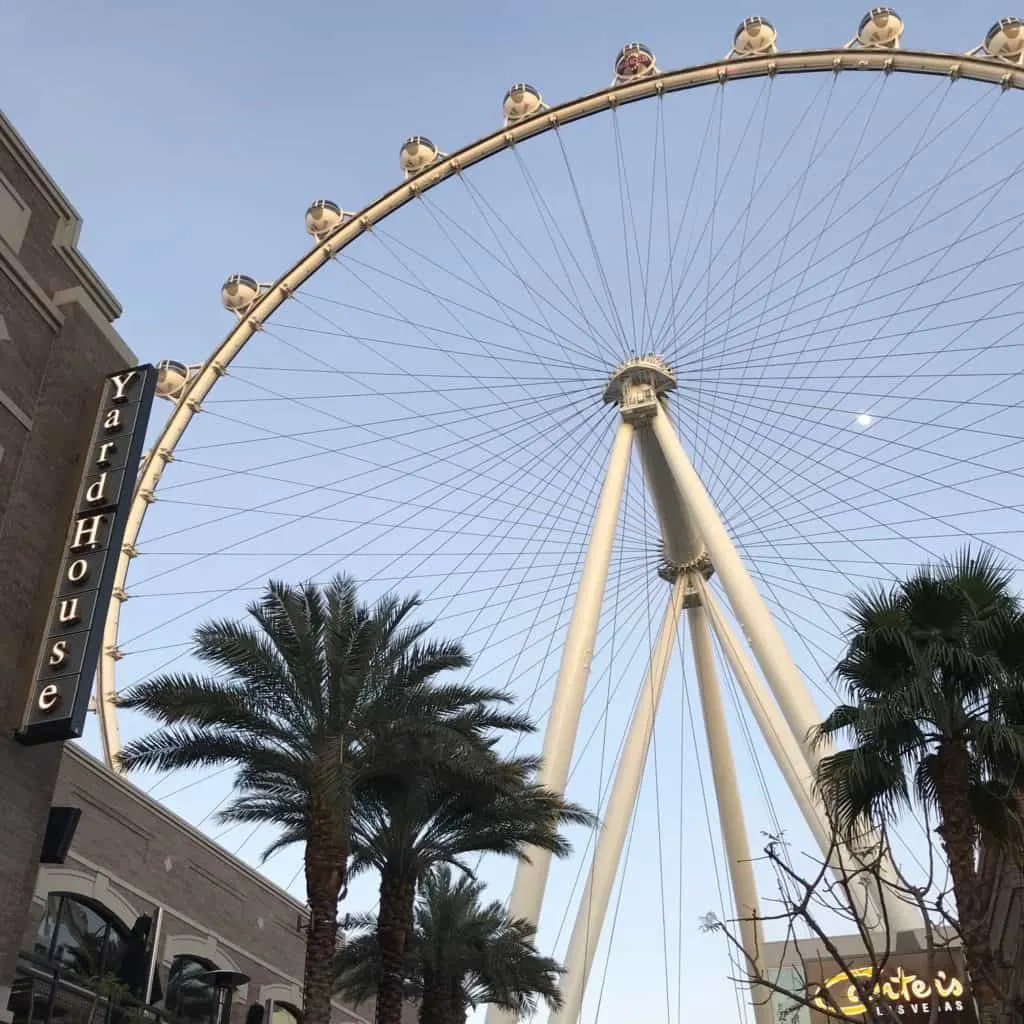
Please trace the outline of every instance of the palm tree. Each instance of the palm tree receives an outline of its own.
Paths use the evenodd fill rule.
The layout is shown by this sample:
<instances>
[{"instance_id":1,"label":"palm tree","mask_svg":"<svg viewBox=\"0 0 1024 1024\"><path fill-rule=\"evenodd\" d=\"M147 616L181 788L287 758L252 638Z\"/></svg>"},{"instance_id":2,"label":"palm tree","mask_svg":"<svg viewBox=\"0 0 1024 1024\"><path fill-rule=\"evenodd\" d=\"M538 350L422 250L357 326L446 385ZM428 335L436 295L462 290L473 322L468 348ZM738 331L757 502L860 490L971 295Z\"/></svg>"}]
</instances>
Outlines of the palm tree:
<instances>
[{"instance_id":1,"label":"palm tree","mask_svg":"<svg viewBox=\"0 0 1024 1024\"><path fill-rule=\"evenodd\" d=\"M235 796L219 815L221 821L274 825L281 833L263 856L294 842L305 843L304 866L309 915L304 978L304 1019L310 1024L328 1024L337 936L337 906L347 884L351 811L361 789L397 772L410 775L409 758L445 758L471 778L492 729L528 729L528 720L500 709L509 699L504 692L439 681L439 677L470 664L458 642L424 640L429 625L408 621L419 600L384 597L372 606L359 602L354 581L340 575L323 588L310 583L295 587L271 580L261 599L247 609L252 622L217 621L201 626L194 635L194 656L217 671L217 675L165 674L131 688L118 700L121 707L140 710L156 718L163 727L124 746L119 759L124 769L235 766Z\"/></svg>"},{"instance_id":2,"label":"palm tree","mask_svg":"<svg viewBox=\"0 0 1024 1024\"><path fill-rule=\"evenodd\" d=\"M444 866L430 872L423 881L415 909L415 929L406 955L406 998L419 1000L419 1024L464 1024L469 1011L481 1004L491 1004L522 1017L532 1014L541 1000L552 1010L562 1006L557 983L562 969L553 959L539 955L534 944L535 928L524 920L511 919L498 901L482 905L483 884L464 875L453 882L451 867ZM379 949L373 918L363 918L360 923L363 929L348 941L338 958L339 989L355 1000L367 999L376 992L381 972Z\"/></svg>"},{"instance_id":3,"label":"palm tree","mask_svg":"<svg viewBox=\"0 0 1024 1024\"><path fill-rule=\"evenodd\" d=\"M916 800L936 821L948 860L966 961L984 1020L1000 1020L999 980L987 929L988 890L977 869L982 844L1020 840L1022 823L1015 811L1011 793L1024 778L1024 619L1019 598L1010 590L1012 573L989 554L966 551L933 567L922 567L898 585L854 598L850 615L853 633L836 673L849 692L851 703L837 707L817 730L819 740L846 733L854 745L822 759L816 776L819 789L840 830L848 836L872 820L892 822Z\"/></svg>"},{"instance_id":4,"label":"palm tree","mask_svg":"<svg viewBox=\"0 0 1024 1024\"><path fill-rule=\"evenodd\" d=\"M414 904L417 887L439 865L451 864L470 874L466 854L487 852L524 858L529 847L551 850L556 856L566 856L572 848L558 830L565 824L594 824L591 814L531 781L539 765L536 758L505 758L494 755L486 771L482 769L470 783L440 762L430 771L391 780L366 791L353 809L351 874L373 869L380 875L380 898L377 933L381 969L377 987L377 1024L398 1024L401 1018L407 946L414 930Z\"/></svg>"},{"instance_id":5,"label":"palm tree","mask_svg":"<svg viewBox=\"0 0 1024 1024\"><path fill-rule=\"evenodd\" d=\"M558 983L563 968L552 959L539 954L534 944L535 927L523 919L510 919L501 902L494 901L481 906L482 884L464 876L453 885L450 868L444 867L428 876L418 917L421 962L424 966L424 979L422 1024L464 1024L469 1011L482 1004L492 1004L521 1018L533 1015L540 1000L551 1010L562 1006ZM436 1017L426 1016L432 1003L438 1010Z\"/></svg>"}]
</instances>

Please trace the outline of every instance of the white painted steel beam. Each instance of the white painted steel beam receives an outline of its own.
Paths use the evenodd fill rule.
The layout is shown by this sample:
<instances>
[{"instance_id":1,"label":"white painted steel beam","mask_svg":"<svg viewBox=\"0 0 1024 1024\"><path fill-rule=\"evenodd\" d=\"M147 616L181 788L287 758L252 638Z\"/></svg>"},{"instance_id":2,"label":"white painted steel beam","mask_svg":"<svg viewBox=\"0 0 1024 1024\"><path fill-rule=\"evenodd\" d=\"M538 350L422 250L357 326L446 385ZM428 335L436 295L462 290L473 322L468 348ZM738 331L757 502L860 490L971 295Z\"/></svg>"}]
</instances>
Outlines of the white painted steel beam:
<instances>
[{"instance_id":1,"label":"white painted steel beam","mask_svg":"<svg viewBox=\"0 0 1024 1024\"><path fill-rule=\"evenodd\" d=\"M681 577L673 584L668 603L637 701L620 758L570 940L560 987L564 1002L561 1010L551 1013L550 1024L576 1024L580 1017L585 990L601 934L627 835L641 785L667 671L671 658L678 624L686 592L686 581Z\"/></svg>"},{"instance_id":2,"label":"white painted steel beam","mask_svg":"<svg viewBox=\"0 0 1024 1024\"><path fill-rule=\"evenodd\" d=\"M736 616L793 734L801 746L809 763L815 766L820 756L809 741L809 735L822 719L786 646L766 605L742 562L712 501L685 452L665 410L661 408L651 421L651 428L661 447L670 471L703 541Z\"/></svg>"},{"instance_id":3,"label":"white painted steel beam","mask_svg":"<svg viewBox=\"0 0 1024 1024\"><path fill-rule=\"evenodd\" d=\"M701 603L695 602L688 609L687 614L719 816L735 907L740 942L747 959L740 968L754 978L763 975L764 936L759 917L757 890L721 690L717 676L708 614ZM751 986L751 999L755 1024L774 1024L768 989L758 986ZM695 573L690 577L694 586L704 581Z\"/></svg>"},{"instance_id":4,"label":"white painted steel beam","mask_svg":"<svg viewBox=\"0 0 1024 1024\"><path fill-rule=\"evenodd\" d=\"M543 745L541 766L535 782L561 794L565 791L596 640L597 631L634 435L634 425L622 420L616 433L583 567L573 611L567 633ZM528 852L529 862L521 861L518 867L509 906L510 913L534 923L538 920L550 866L551 852L531 848Z\"/></svg>"}]
</instances>

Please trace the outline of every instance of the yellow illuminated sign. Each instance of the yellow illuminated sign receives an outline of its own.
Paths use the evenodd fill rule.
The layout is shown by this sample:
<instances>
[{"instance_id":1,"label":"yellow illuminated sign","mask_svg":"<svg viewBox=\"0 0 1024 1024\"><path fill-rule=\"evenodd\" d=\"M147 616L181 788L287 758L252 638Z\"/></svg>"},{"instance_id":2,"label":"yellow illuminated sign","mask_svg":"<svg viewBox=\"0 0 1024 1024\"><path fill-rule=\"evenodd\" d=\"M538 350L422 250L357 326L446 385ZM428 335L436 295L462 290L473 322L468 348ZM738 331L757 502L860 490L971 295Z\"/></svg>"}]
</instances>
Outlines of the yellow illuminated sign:
<instances>
[{"instance_id":1,"label":"yellow illuminated sign","mask_svg":"<svg viewBox=\"0 0 1024 1024\"><path fill-rule=\"evenodd\" d=\"M887 1003L901 1016L928 1018L934 1007L939 1014L962 1014L967 1011L964 982L954 974L938 969L931 978L907 971L902 964L891 973L887 972L876 978L873 967L856 968L834 974L815 987L816 994L813 1000L815 1007L826 1013L841 1013L843 1017L853 1019L874 1016L870 1006L863 1001L861 992L869 992L872 1004Z\"/></svg>"}]
</instances>

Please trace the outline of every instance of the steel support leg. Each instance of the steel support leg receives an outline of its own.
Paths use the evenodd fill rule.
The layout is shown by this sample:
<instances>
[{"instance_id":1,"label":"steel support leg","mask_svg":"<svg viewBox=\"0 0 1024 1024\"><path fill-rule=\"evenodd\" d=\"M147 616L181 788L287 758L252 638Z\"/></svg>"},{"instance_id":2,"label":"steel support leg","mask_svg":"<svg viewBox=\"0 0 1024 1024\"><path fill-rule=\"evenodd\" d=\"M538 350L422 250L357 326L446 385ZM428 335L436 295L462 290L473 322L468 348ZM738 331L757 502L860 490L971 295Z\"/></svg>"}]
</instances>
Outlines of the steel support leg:
<instances>
[{"instance_id":1,"label":"steel support leg","mask_svg":"<svg viewBox=\"0 0 1024 1024\"><path fill-rule=\"evenodd\" d=\"M535 781L559 794L564 793L596 641L596 636L634 435L634 426L622 420L618 427L599 501L572 615L567 634L544 740L541 766ZM550 867L551 853L531 847L527 852L530 861L519 861L509 905L509 913L537 924Z\"/></svg>"},{"instance_id":2,"label":"steel support leg","mask_svg":"<svg viewBox=\"0 0 1024 1024\"><path fill-rule=\"evenodd\" d=\"M811 775L822 757L832 752L828 743L816 748L810 741L810 734L822 719L766 605L757 590L734 546L708 493L686 454L666 412L660 407L651 421L651 429L661 446L667 463L699 534L703 540L737 619L807 764ZM897 875L886 853L881 864L881 875L891 886L884 902L889 928L894 934L921 928L920 916L914 907L903 901L891 887L896 884ZM866 837L865 847L871 846L871 837ZM847 849L846 857L854 855Z\"/></svg>"},{"instance_id":3,"label":"steel support leg","mask_svg":"<svg viewBox=\"0 0 1024 1024\"><path fill-rule=\"evenodd\" d=\"M696 585L711 628L764 738L766 743L824 856L828 856L831 845L831 831L819 802L813 795L813 774L803 753L782 717L774 700L765 688L744 647L736 637L714 595L704 581L700 580Z\"/></svg>"},{"instance_id":4,"label":"steel support leg","mask_svg":"<svg viewBox=\"0 0 1024 1024\"><path fill-rule=\"evenodd\" d=\"M774 760L780 769L824 859L830 862L837 880L841 879L844 862L855 863L851 854L843 855L843 851L834 844L832 832L820 804L813 792L813 774L806 760L741 644L735 635L710 589L701 581L702 597L712 629L752 712ZM874 925L880 918L879 910L863 891L853 891L854 909L861 921Z\"/></svg>"},{"instance_id":5,"label":"steel support leg","mask_svg":"<svg viewBox=\"0 0 1024 1024\"><path fill-rule=\"evenodd\" d=\"M741 968L755 978L763 974L764 938L759 916L757 892L721 691L717 678L708 614L700 604L693 604L687 611L695 665L718 809L738 923L739 937L746 959ZM755 1024L774 1024L768 989L754 985L751 993Z\"/></svg>"},{"instance_id":6,"label":"steel support leg","mask_svg":"<svg viewBox=\"0 0 1024 1024\"><path fill-rule=\"evenodd\" d=\"M697 579L695 584L707 613L710 625L751 710L768 747L825 859L829 860L838 874L848 871L860 862L856 852L837 842L820 802L813 790L813 771L743 647L725 617L723 610L703 579ZM892 934L920 929L922 922L916 908L899 898L898 893L892 889L883 893L885 919ZM851 886L854 909L863 923L878 932L883 917L877 893ZM880 878L898 887L896 872L886 854L879 865Z\"/></svg>"},{"instance_id":7,"label":"steel support leg","mask_svg":"<svg viewBox=\"0 0 1024 1024\"><path fill-rule=\"evenodd\" d=\"M550 1016L550 1024L578 1024L586 986L601 933L629 827L642 781L665 677L671 658L678 622L686 592L685 580L679 579L674 584L632 718L615 777L567 952L561 987L563 1007Z\"/></svg>"},{"instance_id":8,"label":"steel support leg","mask_svg":"<svg viewBox=\"0 0 1024 1024\"><path fill-rule=\"evenodd\" d=\"M713 503L685 452L666 412L660 408L651 421L651 427L662 448L666 461L703 541L731 605L792 732L802 747L809 763L815 766L819 756L808 741L809 733L822 719L805 685L765 604L735 549Z\"/></svg>"}]
</instances>

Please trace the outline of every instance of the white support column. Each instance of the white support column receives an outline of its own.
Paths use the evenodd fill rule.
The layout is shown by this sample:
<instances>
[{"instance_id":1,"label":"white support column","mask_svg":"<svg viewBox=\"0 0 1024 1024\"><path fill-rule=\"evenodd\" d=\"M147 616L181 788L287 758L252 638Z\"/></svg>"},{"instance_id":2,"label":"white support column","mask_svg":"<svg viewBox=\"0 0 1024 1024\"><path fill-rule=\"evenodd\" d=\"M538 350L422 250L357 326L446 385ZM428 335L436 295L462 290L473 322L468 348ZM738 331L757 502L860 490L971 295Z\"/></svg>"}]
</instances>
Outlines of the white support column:
<instances>
[{"instance_id":1,"label":"white support column","mask_svg":"<svg viewBox=\"0 0 1024 1024\"><path fill-rule=\"evenodd\" d=\"M711 628L775 761L783 775L795 800L824 856L828 856L831 844L831 833L821 807L813 794L813 775L807 760L781 715L775 702L764 686L739 639L735 636L717 600L704 580L700 579L697 586Z\"/></svg>"},{"instance_id":2,"label":"white support column","mask_svg":"<svg viewBox=\"0 0 1024 1024\"><path fill-rule=\"evenodd\" d=\"M738 619L791 730L803 749L810 765L815 766L821 756L808 741L808 734L822 719L805 685L765 604L737 553L713 503L685 452L664 408L660 408L650 423L654 434L661 446L668 464Z\"/></svg>"},{"instance_id":3,"label":"white support column","mask_svg":"<svg viewBox=\"0 0 1024 1024\"><path fill-rule=\"evenodd\" d=\"M718 809L738 923L740 941L747 960L739 966L753 978L763 975L764 936L759 917L757 892L722 696L716 673L713 648L707 613L702 605L694 602L687 611L695 665ZM773 1018L769 991L762 986L751 985L751 997L755 1024L772 1024ZM693 582L699 579L699 574L692 574Z\"/></svg>"},{"instance_id":4,"label":"white support column","mask_svg":"<svg viewBox=\"0 0 1024 1024\"><path fill-rule=\"evenodd\" d=\"M550 1024L575 1024L579 1021L585 991L643 776L665 678L672 654L677 627L686 592L686 582L681 577L674 584L638 698L620 758L569 944L560 990L564 1001L561 1010L551 1013Z\"/></svg>"},{"instance_id":5,"label":"white support column","mask_svg":"<svg viewBox=\"0 0 1024 1024\"><path fill-rule=\"evenodd\" d=\"M813 791L813 771L750 660L743 646L731 628L717 600L703 579L698 579L696 585L713 631L763 735L767 745L820 849L822 857L831 861L837 876L842 875L843 865L855 865L858 861L856 853L842 845L834 846L832 831L819 801ZM883 896L890 930L895 934L919 929L923 924L916 909L899 898L895 891ZM854 891L857 915L868 927L877 930L882 917L876 894ZM896 875L886 856L880 865L880 877L894 883Z\"/></svg>"},{"instance_id":6,"label":"white support column","mask_svg":"<svg viewBox=\"0 0 1024 1024\"><path fill-rule=\"evenodd\" d=\"M599 501L572 615L567 634L544 740L541 765L535 781L559 794L564 793L596 641L596 636L634 435L634 426L622 419L618 427ZM519 861L509 905L510 914L537 924L550 867L551 853L531 847L527 852L530 861Z\"/></svg>"},{"instance_id":7,"label":"white support column","mask_svg":"<svg viewBox=\"0 0 1024 1024\"><path fill-rule=\"evenodd\" d=\"M821 758L831 753L833 748L827 742L816 748L810 743L810 733L821 722L822 718L768 610L740 558L708 493L686 454L664 408L660 406L650 422L653 433L662 448L666 462L729 599L730 603L765 678L812 774ZM919 912L890 889L884 903L890 927L895 933L921 928ZM894 885L897 877L887 854L882 863L882 878ZM871 846L871 837L865 837L865 846Z\"/></svg>"}]
</instances>

